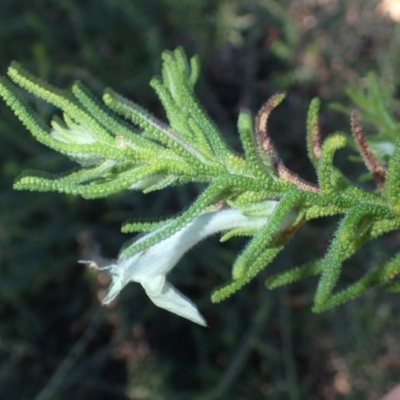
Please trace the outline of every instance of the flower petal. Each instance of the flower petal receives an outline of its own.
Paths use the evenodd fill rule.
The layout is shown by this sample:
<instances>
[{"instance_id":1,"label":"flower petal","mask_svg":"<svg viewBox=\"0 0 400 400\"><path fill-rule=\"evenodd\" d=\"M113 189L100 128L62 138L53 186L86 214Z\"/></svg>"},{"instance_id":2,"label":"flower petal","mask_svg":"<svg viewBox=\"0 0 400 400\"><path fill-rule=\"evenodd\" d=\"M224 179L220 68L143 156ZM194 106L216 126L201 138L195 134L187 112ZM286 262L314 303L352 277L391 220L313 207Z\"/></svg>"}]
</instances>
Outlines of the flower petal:
<instances>
[{"instance_id":1,"label":"flower petal","mask_svg":"<svg viewBox=\"0 0 400 400\"><path fill-rule=\"evenodd\" d=\"M131 256L125 256L122 250L117 261L101 268L110 270L112 281L108 292L102 303L109 304L130 281L137 282L141 284L149 297L155 305L196 323L202 326L207 326L206 322L198 310L195 304L166 281L166 275L177 263L184 253L197 243L209 236L218 232L239 228L257 228L263 226L267 221L269 216L273 211L277 203L276 201L267 201L259 206L263 209L263 216L249 216L244 214L238 209L233 208L203 213L197 216L183 228L157 243ZM168 228L171 223L167 224L136 240L130 245L133 246ZM95 263L89 262L90 266L99 268Z\"/></svg>"},{"instance_id":2,"label":"flower petal","mask_svg":"<svg viewBox=\"0 0 400 400\"><path fill-rule=\"evenodd\" d=\"M162 308L189 320L202 326L208 326L205 320L198 310L194 303L185 296L165 280L165 276L160 275L155 279L157 281L143 282L142 285L148 296L156 306Z\"/></svg>"}]
</instances>

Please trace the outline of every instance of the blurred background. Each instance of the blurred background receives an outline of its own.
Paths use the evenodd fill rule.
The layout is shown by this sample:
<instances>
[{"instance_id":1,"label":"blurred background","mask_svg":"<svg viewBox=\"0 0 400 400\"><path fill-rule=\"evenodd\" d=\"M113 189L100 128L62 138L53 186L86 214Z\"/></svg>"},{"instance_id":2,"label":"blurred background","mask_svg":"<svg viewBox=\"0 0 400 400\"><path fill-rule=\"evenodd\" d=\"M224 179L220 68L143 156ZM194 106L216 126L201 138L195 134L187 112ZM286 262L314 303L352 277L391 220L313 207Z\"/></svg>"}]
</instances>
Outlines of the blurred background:
<instances>
[{"instance_id":1,"label":"blurred background","mask_svg":"<svg viewBox=\"0 0 400 400\"><path fill-rule=\"evenodd\" d=\"M189 205L203 187L191 185L145 195L129 191L104 200L86 201L76 196L12 191L13 180L28 167L60 173L74 165L67 159L36 142L2 101L0 106L0 398L22 400L146 400L377 399L400 381L400 296L376 289L349 304L317 316L310 311L316 283L314 279L274 291L266 291L264 281L271 271L281 271L323 255L338 218L328 218L303 227L271 268L226 302L214 305L209 301L212 290L230 279L230 266L245 242L236 239L222 245L213 237L186 254L171 275L171 281L196 302L209 324L207 330L154 306L138 284L130 284L112 306L104 308L99 305L109 279L76 262L100 251L106 258L116 257L123 242L131 237L119 233L122 222L129 218L169 216L179 212ZM368 83L366 76L372 70L389 91L388 105L395 115L400 113L397 100L400 81L400 24L399 1L327 0L85 0L1 0L0 5L0 73L4 75L12 59L53 85L65 88L80 79L99 95L108 86L142 105L163 120L163 111L148 83L161 70L160 52L183 45L188 55L199 54L203 71L197 90L199 98L232 147L241 151L235 124L240 107L249 107L254 113L269 96L279 90L288 91L288 99L271 115L270 132L285 162L303 177L316 181L306 156L305 121L309 101L317 95L322 99L321 128L323 136L339 129L349 132L349 115L331 109L334 103L350 108L354 105L345 92L349 88L364 88ZM393 234L376 241L348 261L342 277L344 285L387 260L400 244L400 234ZM364 173L363 164L351 161L355 153L350 150L339 153L336 164L355 182ZM40 100L31 99L40 116L48 121L55 110ZM378 132L379 126L366 123L366 132Z\"/></svg>"}]
</instances>

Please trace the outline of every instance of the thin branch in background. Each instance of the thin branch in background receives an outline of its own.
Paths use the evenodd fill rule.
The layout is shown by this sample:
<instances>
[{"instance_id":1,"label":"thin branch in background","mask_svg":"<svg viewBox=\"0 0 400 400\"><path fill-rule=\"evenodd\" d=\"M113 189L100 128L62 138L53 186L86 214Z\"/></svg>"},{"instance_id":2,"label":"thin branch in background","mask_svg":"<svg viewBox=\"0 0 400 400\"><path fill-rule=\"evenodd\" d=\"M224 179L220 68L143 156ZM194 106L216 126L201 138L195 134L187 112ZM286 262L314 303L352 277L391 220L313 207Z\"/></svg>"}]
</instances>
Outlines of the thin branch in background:
<instances>
[{"instance_id":1,"label":"thin branch in background","mask_svg":"<svg viewBox=\"0 0 400 400\"><path fill-rule=\"evenodd\" d=\"M255 314L256 316L254 324L249 329L245 335L241 345L237 349L230 361L228 366L222 375L215 387L207 394L200 399L203 400L216 400L222 397L231 387L237 377L245 366L250 352L253 348L267 321L271 310L271 299L267 291L267 295L260 301L260 305L261 305Z\"/></svg>"},{"instance_id":2,"label":"thin branch in background","mask_svg":"<svg viewBox=\"0 0 400 400\"><path fill-rule=\"evenodd\" d=\"M296 363L294 359L292 341L292 328L291 313L288 305L281 301L280 312L281 333L282 349L282 354L286 376L286 380L288 385L287 389L289 396L289 400L300 400L299 390L299 386L296 371Z\"/></svg>"},{"instance_id":3,"label":"thin branch in background","mask_svg":"<svg viewBox=\"0 0 400 400\"><path fill-rule=\"evenodd\" d=\"M103 319L104 313L104 308L99 308L87 327L68 355L63 361L58 369L46 385L35 398L35 400L48 400L57 398L56 394L61 390L63 385L67 379L66 378L72 370L85 350L88 344L98 330Z\"/></svg>"}]
</instances>

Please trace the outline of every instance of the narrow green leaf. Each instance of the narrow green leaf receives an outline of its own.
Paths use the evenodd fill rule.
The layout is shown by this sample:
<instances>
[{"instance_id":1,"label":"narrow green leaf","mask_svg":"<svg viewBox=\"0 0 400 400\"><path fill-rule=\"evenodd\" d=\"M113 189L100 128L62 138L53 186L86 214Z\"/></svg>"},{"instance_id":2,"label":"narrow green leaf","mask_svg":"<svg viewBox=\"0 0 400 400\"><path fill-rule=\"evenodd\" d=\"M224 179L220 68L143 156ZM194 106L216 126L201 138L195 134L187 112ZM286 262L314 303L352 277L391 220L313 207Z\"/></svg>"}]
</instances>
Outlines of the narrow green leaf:
<instances>
[{"instance_id":1,"label":"narrow green leaf","mask_svg":"<svg viewBox=\"0 0 400 400\"><path fill-rule=\"evenodd\" d=\"M316 171L318 168L321 149L319 125L318 116L319 118L320 101L318 98L314 98L311 102L309 108L307 118L307 146L308 156Z\"/></svg>"}]
</instances>

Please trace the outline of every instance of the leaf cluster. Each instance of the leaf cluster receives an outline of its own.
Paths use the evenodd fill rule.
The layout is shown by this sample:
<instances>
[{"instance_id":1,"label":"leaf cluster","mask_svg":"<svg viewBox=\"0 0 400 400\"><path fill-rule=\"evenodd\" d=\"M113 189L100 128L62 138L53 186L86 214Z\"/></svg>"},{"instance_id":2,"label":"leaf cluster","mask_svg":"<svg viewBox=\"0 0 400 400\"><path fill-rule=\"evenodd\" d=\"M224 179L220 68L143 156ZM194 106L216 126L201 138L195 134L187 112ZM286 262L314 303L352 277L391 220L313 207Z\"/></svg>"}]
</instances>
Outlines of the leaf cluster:
<instances>
[{"instance_id":1,"label":"leaf cluster","mask_svg":"<svg viewBox=\"0 0 400 400\"><path fill-rule=\"evenodd\" d=\"M0 94L16 115L38 141L76 161L79 167L59 175L41 171L28 171L16 180L14 188L18 190L51 191L79 195L89 199L103 197L125 190L140 190L146 193L189 182L200 182L208 185L190 207L176 218L163 221L126 223L121 230L125 232L157 231L123 250L123 257L129 257L165 239L181 229L201 213L223 207L236 208L248 216L268 216L267 221L260 229L234 229L224 234L223 241L235 236L249 236L249 242L234 263L231 282L214 292L211 300L218 302L233 294L271 263L299 228L309 220L334 215L343 215L325 256L309 263L270 277L266 283L267 287L274 288L314 275L320 275L313 310L319 312L347 301L379 284L388 290L400 290L400 282L394 279L400 271L400 252L378 269L371 271L344 290L334 292L343 263L366 243L383 234L400 228L400 144L396 144L387 166L375 157L364 137L358 112L352 113L352 129L356 145L377 186L377 191L368 191L349 181L334 165L335 153L346 145L348 137L341 132L330 134L322 144L318 124L319 99L311 101L307 119L307 146L309 158L316 171L318 185L303 180L285 166L271 140L267 126L270 113L285 97L280 93L273 96L263 105L254 122L250 110L241 110L238 121L238 128L244 154L238 154L229 148L218 129L195 98L194 87L199 75L200 68L198 58L187 59L181 48L171 52L164 52L162 74L150 82L165 110L169 124L162 122L138 105L110 89L106 90L102 103L79 81L69 90L57 89L33 76L16 63L12 63L8 71L8 78L0 78ZM21 88L57 107L63 116L55 116L48 126L39 118L21 93ZM278 200L278 205L269 216L269 200Z\"/></svg>"},{"instance_id":2,"label":"leaf cluster","mask_svg":"<svg viewBox=\"0 0 400 400\"><path fill-rule=\"evenodd\" d=\"M396 110L400 107L400 102L396 100L394 94L395 86L388 81L379 78L374 72L370 72L366 77L361 80L362 84L357 87L350 86L346 89L346 93L351 101L360 111L363 121L367 122L373 125L375 129L374 135L368 135L368 142L377 159L387 163L394 150L400 128L400 123L395 117ZM340 104L335 103L330 107L347 115L351 115L351 109Z\"/></svg>"}]
</instances>

